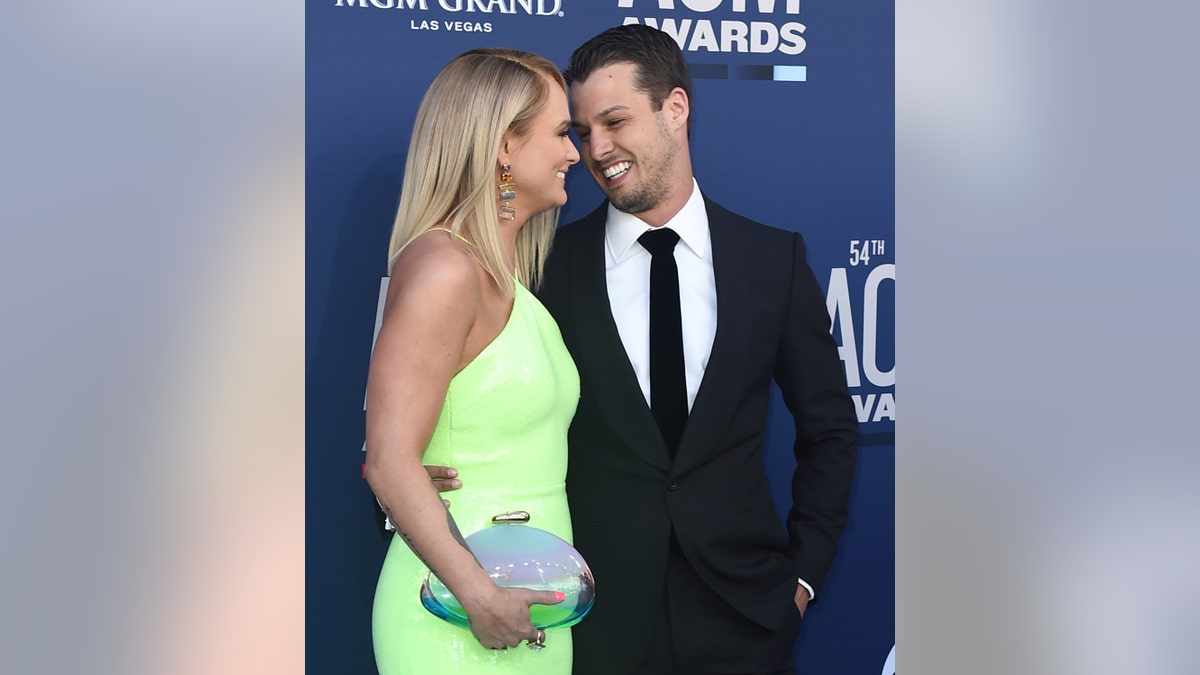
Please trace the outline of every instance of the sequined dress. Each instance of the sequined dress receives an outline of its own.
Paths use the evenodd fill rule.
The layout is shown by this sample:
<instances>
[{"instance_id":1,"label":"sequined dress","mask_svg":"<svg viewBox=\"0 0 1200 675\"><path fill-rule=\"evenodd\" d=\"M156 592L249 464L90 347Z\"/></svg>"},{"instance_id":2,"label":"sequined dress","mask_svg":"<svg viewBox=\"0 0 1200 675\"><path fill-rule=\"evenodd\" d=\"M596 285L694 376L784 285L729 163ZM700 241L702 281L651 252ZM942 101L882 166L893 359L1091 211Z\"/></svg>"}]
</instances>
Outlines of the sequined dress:
<instances>
[{"instance_id":1,"label":"sequined dress","mask_svg":"<svg viewBox=\"0 0 1200 675\"><path fill-rule=\"evenodd\" d=\"M518 283L513 308L507 324L493 341L451 380L443 409L424 457L424 463L455 466L464 486L449 495L452 515L464 536L488 526L493 515L522 509L531 513L531 524L573 541L564 484L567 465L567 430L579 399L579 376L552 317L530 292ZM419 588L428 570L399 537L393 536L376 587L372 626L375 657L380 675L460 674L567 675L571 672L572 648L570 628L547 630L546 648L537 653L523 646L500 651L483 648L468 630L456 627L430 614L419 602Z\"/></svg>"}]
</instances>

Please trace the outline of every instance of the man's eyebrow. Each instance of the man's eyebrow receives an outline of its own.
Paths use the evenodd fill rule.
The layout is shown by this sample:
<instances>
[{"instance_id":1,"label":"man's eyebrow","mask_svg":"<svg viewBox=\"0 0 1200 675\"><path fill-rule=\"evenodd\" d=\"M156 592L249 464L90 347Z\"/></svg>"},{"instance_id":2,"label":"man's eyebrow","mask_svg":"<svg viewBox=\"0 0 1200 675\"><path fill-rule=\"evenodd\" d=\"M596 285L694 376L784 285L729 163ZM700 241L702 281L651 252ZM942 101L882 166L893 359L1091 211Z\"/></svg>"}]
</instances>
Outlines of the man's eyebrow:
<instances>
[{"instance_id":1,"label":"man's eyebrow","mask_svg":"<svg viewBox=\"0 0 1200 675\"><path fill-rule=\"evenodd\" d=\"M605 117L611 114L616 111L620 110L624 110L628 109L628 106L624 104L615 104L599 112L595 117L601 118Z\"/></svg>"},{"instance_id":2,"label":"man's eyebrow","mask_svg":"<svg viewBox=\"0 0 1200 675\"><path fill-rule=\"evenodd\" d=\"M618 111L629 110L629 106L622 104L616 104L604 109L595 115L595 118L602 119ZM584 128L587 126L585 122L573 119L572 122L572 127L577 128Z\"/></svg>"}]
</instances>

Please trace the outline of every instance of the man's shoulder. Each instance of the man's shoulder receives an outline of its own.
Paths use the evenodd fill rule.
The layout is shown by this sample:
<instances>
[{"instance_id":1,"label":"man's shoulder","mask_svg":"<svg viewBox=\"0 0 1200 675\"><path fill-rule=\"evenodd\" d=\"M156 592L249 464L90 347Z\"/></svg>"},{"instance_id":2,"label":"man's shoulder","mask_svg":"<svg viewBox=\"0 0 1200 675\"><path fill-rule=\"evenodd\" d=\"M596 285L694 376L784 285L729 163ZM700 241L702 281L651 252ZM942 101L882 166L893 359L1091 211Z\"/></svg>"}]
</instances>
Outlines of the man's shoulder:
<instances>
[{"instance_id":1,"label":"man's shoulder","mask_svg":"<svg viewBox=\"0 0 1200 675\"><path fill-rule=\"evenodd\" d=\"M546 261L544 273L548 286L565 274L571 259L579 260L581 256L587 256L586 251L580 249L581 244L587 249L587 240L597 237L587 235L598 230L602 233L604 228L607 200L590 213L580 218L559 226L555 232L549 255Z\"/></svg>"},{"instance_id":2,"label":"man's shoulder","mask_svg":"<svg viewBox=\"0 0 1200 675\"><path fill-rule=\"evenodd\" d=\"M598 206L586 215L583 216L560 226L555 235L568 237L579 236L584 231L599 227L603 228L606 220L608 202L606 200L601 202Z\"/></svg>"},{"instance_id":3,"label":"man's shoulder","mask_svg":"<svg viewBox=\"0 0 1200 675\"><path fill-rule=\"evenodd\" d=\"M710 228L729 227L735 229L739 238L750 241L759 242L769 246L789 246L798 237L799 233L759 222L729 209L714 201L706 195L704 195L706 209L709 217Z\"/></svg>"}]
</instances>

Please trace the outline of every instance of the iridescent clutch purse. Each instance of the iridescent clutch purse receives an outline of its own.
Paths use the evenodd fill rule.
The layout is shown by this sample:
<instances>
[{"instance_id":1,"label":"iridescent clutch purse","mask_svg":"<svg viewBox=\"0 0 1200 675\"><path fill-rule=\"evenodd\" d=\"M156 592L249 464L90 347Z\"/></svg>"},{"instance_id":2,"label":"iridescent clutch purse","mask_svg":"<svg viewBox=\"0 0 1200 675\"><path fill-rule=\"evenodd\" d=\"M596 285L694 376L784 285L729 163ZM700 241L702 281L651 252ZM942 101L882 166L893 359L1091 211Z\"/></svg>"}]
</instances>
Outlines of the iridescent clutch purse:
<instances>
[{"instance_id":1,"label":"iridescent clutch purse","mask_svg":"<svg viewBox=\"0 0 1200 675\"><path fill-rule=\"evenodd\" d=\"M534 604L530 606L531 621L536 628L546 629L572 626L584 618L594 603L595 583L589 567L577 550L566 541L547 531L528 525L528 512L518 511L495 516L491 526L465 537L466 544L497 586L562 592L566 597L562 602L551 605ZM431 571L420 588L420 598L423 606L434 615L459 627L468 628L467 614L449 589Z\"/></svg>"}]
</instances>

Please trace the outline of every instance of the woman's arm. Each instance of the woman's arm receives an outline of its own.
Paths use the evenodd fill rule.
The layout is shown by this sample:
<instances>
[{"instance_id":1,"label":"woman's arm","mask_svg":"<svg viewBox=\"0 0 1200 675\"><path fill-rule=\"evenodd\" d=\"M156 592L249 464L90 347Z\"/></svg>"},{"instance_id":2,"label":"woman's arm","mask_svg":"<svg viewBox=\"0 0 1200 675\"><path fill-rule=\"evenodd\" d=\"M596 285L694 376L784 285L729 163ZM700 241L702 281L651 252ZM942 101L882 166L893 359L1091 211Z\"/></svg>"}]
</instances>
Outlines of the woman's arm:
<instances>
[{"instance_id":1,"label":"woman's arm","mask_svg":"<svg viewBox=\"0 0 1200 675\"><path fill-rule=\"evenodd\" d=\"M437 422L451 378L475 355L467 352L472 330L484 307L482 283L474 261L455 247L431 237L414 243L395 267L385 304L384 317L373 353L368 382L366 478L402 539L457 597L470 618L472 632L484 647L504 648L538 636L529 619L529 603L555 603L554 593L520 589L502 589L495 585L475 560L420 462Z\"/></svg>"}]
</instances>

